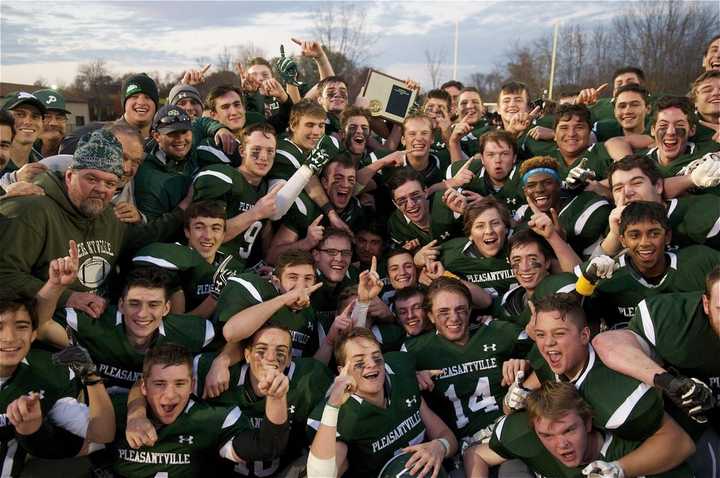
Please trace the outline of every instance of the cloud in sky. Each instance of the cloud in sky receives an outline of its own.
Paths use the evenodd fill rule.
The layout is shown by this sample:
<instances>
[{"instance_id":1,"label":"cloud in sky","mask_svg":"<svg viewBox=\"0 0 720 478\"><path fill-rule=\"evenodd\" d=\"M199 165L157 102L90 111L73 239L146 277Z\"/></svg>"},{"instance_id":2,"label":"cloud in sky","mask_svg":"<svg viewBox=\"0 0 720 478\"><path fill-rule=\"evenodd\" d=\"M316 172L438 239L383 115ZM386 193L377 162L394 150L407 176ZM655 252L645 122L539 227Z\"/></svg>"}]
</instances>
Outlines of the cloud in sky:
<instances>
[{"instance_id":1,"label":"cloud in sky","mask_svg":"<svg viewBox=\"0 0 720 478\"><path fill-rule=\"evenodd\" d=\"M290 53L298 53L289 37L312 38L315 11L325 5L319 2L198 2L166 1L138 2L33 2L4 0L0 3L2 46L0 57L2 81L30 83L41 77L52 83L71 83L77 71L77 65L99 58L105 59L114 74L136 71L178 72L197 65L196 60L202 57L214 58L225 47L231 48L251 42L271 55L276 55L281 42ZM455 20L460 20L459 76L461 80L474 71L488 71L500 60L505 49L515 42L550 34L555 20L592 24L607 21L620 12L624 2L565 1L545 2L418 2L376 1L359 4L367 10L368 30L378 36L369 63L392 74L428 81L424 50L445 52L446 58L445 79L450 78Z\"/></svg>"}]
</instances>

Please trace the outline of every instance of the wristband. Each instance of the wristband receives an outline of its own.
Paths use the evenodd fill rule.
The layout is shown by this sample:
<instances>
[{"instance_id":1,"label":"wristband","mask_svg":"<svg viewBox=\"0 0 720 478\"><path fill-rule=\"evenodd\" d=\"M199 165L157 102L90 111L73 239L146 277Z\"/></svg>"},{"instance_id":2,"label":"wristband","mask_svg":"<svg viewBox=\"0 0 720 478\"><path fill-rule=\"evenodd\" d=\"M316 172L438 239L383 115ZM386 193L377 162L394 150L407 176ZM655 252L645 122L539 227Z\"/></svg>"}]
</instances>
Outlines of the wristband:
<instances>
[{"instance_id":1,"label":"wristband","mask_svg":"<svg viewBox=\"0 0 720 478\"><path fill-rule=\"evenodd\" d=\"M102 383L104 382L103 378L96 378L98 379L90 380L82 380L83 385L87 386L91 386Z\"/></svg>"},{"instance_id":2,"label":"wristband","mask_svg":"<svg viewBox=\"0 0 720 478\"><path fill-rule=\"evenodd\" d=\"M339 412L339 408L331 405L329 403L324 406L323 412L320 423L326 426L331 427L336 427L338 419Z\"/></svg>"},{"instance_id":3,"label":"wristband","mask_svg":"<svg viewBox=\"0 0 720 478\"><path fill-rule=\"evenodd\" d=\"M576 282L575 288L578 293L583 296L591 296L596 286L597 285L592 283L583 275L581 275Z\"/></svg>"},{"instance_id":4,"label":"wristband","mask_svg":"<svg viewBox=\"0 0 720 478\"><path fill-rule=\"evenodd\" d=\"M444 438L438 438L437 441L439 441L444 448L445 450L445 457L447 458L449 454L450 448L450 446L448 440Z\"/></svg>"},{"instance_id":5,"label":"wristband","mask_svg":"<svg viewBox=\"0 0 720 478\"><path fill-rule=\"evenodd\" d=\"M325 215L327 217L330 212L334 210L334 209L333 205L329 202L324 205L320 207L320 208Z\"/></svg>"}]
</instances>

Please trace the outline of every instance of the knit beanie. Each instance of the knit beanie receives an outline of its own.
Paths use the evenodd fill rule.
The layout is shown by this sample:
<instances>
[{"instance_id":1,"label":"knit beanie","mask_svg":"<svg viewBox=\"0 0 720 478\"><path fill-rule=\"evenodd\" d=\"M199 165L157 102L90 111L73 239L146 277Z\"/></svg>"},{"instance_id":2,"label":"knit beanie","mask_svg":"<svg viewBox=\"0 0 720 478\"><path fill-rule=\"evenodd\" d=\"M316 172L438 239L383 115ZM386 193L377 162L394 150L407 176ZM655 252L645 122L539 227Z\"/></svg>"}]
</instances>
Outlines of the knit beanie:
<instances>
[{"instance_id":1,"label":"knit beanie","mask_svg":"<svg viewBox=\"0 0 720 478\"><path fill-rule=\"evenodd\" d=\"M70 168L75 170L86 169L94 169L114 174L120 178L124 177L123 162L123 155L122 146L112 133L104 129L94 131L90 134L83 137L79 140L77 148L74 153Z\"/></svg>"},{"instance_id":2,"label":"knit beanie","mask_svg":"<svg viewBox=\"0 0 720 478\"><path fill-rule=\"evenodd\" d=\"M127 78L123 84L121 93L121 97L123 106L129 97L139 93L144 93L152 99L157 108L159 101L159 92L156 84L153 79L149 77L146 73L140 73Z\"/></svg>"},{"instance_id":3,"label":"knit beanie","mask_svg":"<svg viewBox=\"0 0 720 478\"><path fill-rule=\"evenodd\" d=\"M185 98L190 98L195 99L201 106L203 103L203 101L198 90L193 86L185 84L176 84L170 91L168 97L168 103L172 105L177 105L178 102Z\"/></svg>"}]
</instances>

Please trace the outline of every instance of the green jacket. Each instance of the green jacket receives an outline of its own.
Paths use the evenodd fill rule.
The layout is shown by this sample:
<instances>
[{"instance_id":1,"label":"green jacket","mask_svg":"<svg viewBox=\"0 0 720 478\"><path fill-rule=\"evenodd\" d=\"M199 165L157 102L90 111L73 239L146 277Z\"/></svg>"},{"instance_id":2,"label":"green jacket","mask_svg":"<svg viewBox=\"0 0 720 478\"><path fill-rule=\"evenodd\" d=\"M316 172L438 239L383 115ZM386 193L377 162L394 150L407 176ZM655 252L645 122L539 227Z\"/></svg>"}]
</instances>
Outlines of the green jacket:
<instances>
[{"instance_id":1,"label":"green jacket","mask_svg":"<svg viewBox=\"0 0 720 478\"><path fill-rule=\"evenodd\" d=\"M22 297L32 298L48 278L48 266L53 259L68 256L68 240L75 240L78 244L80 263L77 279L61 297L60 305L64 305L72 291L91 292L107 297L112 274L122 253L131 253L150 242L166 240L182 227L182 211L178 209L149 224L127 225L116 218L112 207L107 207L98 218L92 219L83 216L68 199L65 183L61 174L47 172L40 176L37 182L47 193L43 196L36 195L4 199L0 201L0 242L3 246L3 251L0 255L0 288L7 288Z\"/></svg>"}]
</instances>

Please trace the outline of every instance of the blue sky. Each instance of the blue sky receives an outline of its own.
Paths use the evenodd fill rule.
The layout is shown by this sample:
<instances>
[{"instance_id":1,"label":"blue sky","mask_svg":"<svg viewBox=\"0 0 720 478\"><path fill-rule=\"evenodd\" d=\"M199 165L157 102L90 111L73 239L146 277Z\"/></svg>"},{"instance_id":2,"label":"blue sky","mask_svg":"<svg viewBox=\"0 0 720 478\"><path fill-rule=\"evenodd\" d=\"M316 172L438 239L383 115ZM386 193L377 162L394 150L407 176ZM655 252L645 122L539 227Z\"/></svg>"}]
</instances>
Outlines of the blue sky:
<instances>
[{"instance_id":1,"label":"blue sky","mask_svg":"<svg viewBox=\"0 0 720 478\"><path fill-rule=\"evenodd\" d=\"M290 54L299 52L290 41L290 37L312 38L314 11L323 6L321 2L160 1L84 2L59 1L50 3L42 2L2 0L0 4L1 29L0 80L7 82L30 83L41 77L51 84L72 83L79 64L99 58L106 60L112 73L119 74L129 71L177 72L196 66L196 59L203 56L213 58L222 50L251 42L260 47L270 56L276 55L282 42ZM537 1L409 2L389 1L359 2L367 11L370 32L379 36L368 63L392 75L415 78L428 87L429 77L424 50L446 52L441 79L450 79L452 72L454 21L460 20L459 65L458 77L463 81L472 72L489 72L502 58L502 53L515 42L533 39L540 35L551 35L554 22L590 24L609 21L623 9L625 1Z\"/></svg>"}]
</instances>

